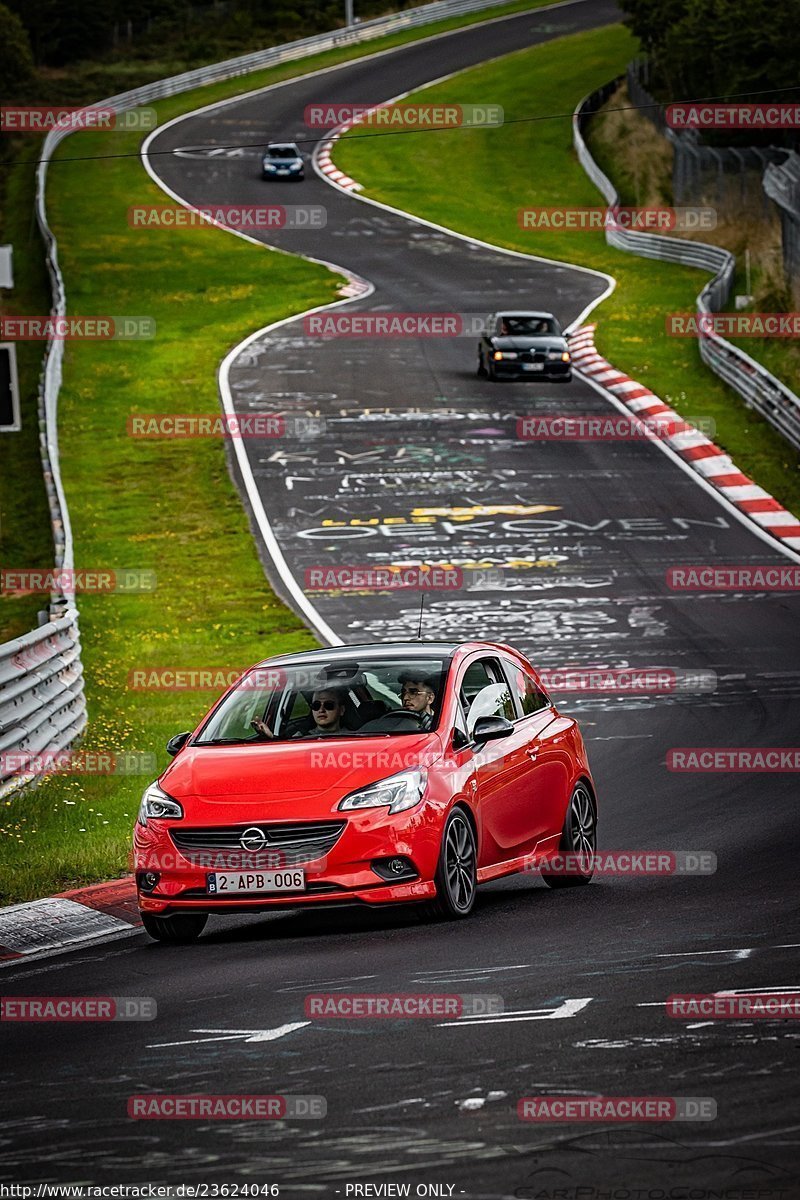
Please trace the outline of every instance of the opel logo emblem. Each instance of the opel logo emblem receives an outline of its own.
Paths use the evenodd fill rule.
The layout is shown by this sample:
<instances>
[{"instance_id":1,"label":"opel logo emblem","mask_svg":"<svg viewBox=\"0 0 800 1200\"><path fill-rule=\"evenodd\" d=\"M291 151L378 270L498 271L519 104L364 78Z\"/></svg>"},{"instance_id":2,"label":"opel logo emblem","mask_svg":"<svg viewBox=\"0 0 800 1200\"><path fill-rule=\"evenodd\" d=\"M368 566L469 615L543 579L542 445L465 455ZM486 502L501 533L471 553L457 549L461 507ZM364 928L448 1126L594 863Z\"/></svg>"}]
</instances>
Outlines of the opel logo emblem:
<instances>
[{"instance_id":1,"label":"opel logo emblem","mask_svg":"<svg viewBox=\"0 0 800 1200\"><path fill-rule=\"evenodd\" d=\"M261 828L255 827L250 827L241 834L239 841L242 848L247 851L258 851L263 849L267 843L267 836Z\"/></svg>"}]
</instances>

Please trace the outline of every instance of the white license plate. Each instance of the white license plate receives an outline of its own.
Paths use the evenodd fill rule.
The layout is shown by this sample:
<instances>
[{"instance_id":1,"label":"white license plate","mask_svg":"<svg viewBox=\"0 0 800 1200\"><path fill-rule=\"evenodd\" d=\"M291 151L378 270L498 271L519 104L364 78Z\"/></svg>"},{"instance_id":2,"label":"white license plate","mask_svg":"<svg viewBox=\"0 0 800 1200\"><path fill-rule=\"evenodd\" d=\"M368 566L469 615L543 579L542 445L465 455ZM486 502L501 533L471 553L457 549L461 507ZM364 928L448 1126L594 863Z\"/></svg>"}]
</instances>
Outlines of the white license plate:
<instances>
[{"instance_id":1,"label":"white license plate","mask_svg":"<svg viewBox=\"0 0 800 1200\"><path fill-rule=\"evenodd\" d=\"M305 871L293 869L286 870L243 872L215 872L207 875L207 892L211 895L225 895L259 893L295 892L305 890Z\"/></svg>"},{"instance_id":2,"label":"white license plate","mask_svg":"<svg viewBox=\"0 0 800 1200\"><path fill-rule=\"evenodd\" d=\"M524 370L529 371L542 371L544 368L544 363L535 362L533 363L523 363L522 365Z\"/></svg>"}]
</instances>

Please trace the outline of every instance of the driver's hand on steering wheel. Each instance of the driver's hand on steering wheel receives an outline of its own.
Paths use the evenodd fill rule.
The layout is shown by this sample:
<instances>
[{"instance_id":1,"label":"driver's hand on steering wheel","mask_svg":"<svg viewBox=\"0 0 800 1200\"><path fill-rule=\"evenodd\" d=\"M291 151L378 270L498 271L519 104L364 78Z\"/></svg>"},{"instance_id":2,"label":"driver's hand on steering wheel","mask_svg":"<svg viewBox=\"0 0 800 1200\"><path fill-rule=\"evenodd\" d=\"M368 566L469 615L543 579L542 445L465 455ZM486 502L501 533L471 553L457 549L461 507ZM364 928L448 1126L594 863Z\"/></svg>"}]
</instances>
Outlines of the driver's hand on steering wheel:
<instances>
[{"instance_id":1,"label":"driver's hand on steering wheel","mask_svg":"<svg viewBox=\"0 0 800 1200\"><path fill-rule=\"evenodd\" d=\"M251 727L259 734L269 739L274 739L274 734L266 722L259 718L254 718L251 722Z\"/></svg>"}]
</instances>

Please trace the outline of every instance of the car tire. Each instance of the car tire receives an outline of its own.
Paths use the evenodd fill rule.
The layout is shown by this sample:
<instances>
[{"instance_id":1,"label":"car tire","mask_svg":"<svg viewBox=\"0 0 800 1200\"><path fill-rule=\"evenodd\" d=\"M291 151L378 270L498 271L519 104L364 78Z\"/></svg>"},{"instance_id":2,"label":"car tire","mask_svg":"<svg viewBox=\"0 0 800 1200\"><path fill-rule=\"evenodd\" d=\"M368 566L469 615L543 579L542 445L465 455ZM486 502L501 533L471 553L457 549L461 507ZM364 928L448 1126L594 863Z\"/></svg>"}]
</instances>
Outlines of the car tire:
<instances>
[{"instance_id":1,"label":"car tire","mask_svg":"<svg viewBox=\"0 0 800 1200\"><path fill-rule=\"evenodd\" d=\"M428 907L428 916L437 919L460 919L468 917L474 905L477 887L477 845L471 822L462 808L456 807L451 810L445 824L435 878L437 896Z\"/></svg>"},{"instance_id":2,"label":"car tire","mask_svg":"<svg viewBox=\"0 0 800 1200\"><path fill-rule=\"evenodd\" d=\"M477 375L480 378L485 378L487 374L486 366L484 365L483 356L479 354L478 358Z\"/></svg>"},{"instance_id":3,"label":"car tire","mask_svg":"<svg viewBox=\"0 0 800 1200\"><path fill-rule=\"evenodd\" d=\"M560 854L578 856L578 870L573 873L557 872L553 873L542 870L541 874L544 881L550 888L559 888L583 886L590 882L594 873L594 863L587 863L584 870L582 860L585 855L594 855L596 851L596 829L597 823L595 803L588 785L581 780L574 788L567 809L559 849Z\"/></svg>"},{"instance_id":4,"label":"car tire","mask_svg":"<svg viewBox=\"0 0 800 1200\"><path fill-rule=\"evenodd\" d=\"M494 366L490 360L487 367L487 377L488 381L495 383L497 382L497 375Z\"/></svg>"},{"instance_id":5,"label":"car tire","mask_svg":"<svg viewBox=\"0 0 800 1200\"><path fill-rule=\"evenodd\" d=\"M143 927L150 937L157 941L169 944L187 944L196 940L203 931L208 919L207 914L183 913L170 916L158 916L151 914L141 913Z\"/></svg>"}]
</instances>

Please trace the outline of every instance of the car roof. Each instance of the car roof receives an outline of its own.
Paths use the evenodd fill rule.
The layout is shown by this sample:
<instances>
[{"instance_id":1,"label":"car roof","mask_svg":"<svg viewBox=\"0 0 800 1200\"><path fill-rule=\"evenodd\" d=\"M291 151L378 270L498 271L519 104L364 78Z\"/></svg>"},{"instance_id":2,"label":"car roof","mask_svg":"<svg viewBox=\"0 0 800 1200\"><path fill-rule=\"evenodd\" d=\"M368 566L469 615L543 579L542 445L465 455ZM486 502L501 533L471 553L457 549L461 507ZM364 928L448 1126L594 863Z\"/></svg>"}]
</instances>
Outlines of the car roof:
<instances>
[{"instance_id":1,"label":"car roof","mask_svg":"<svg viewBox=\"0 0 800 1200\"><path fill-rule=\"evenodd\" d=\"M293 665L308 662L315 662L323 658L328 662L347 661L355 656L365 659L372 658L400 657L421 658L427 653L449 657L460 651L465 653L472 650L513 651L512 647L503 644L480 641L458 642L434 641L405 641L354 644L325 648L321 648L277 656L267 659L256 665L260 667L266 664L284 663Z\"/></svg>"},{"instance_id":2,"label":"car roof","mask_svg":"<svg viewBox=\"0 0 800 1200\"><path fill-rule=\"evenodd\" d=\"M294 142L270 142L267 146L267 150L280 149L297 149L297 144Z\"/></svg>"},{"instance_id":3,"label":"car roof","mask_svg":"<svg viewBox=\"0 0 800 1200\"><path fill-rule=\"evenodd\" d=\"M494 317L522 317L539 318L556 319L552 312L533 310L514 310L502 309L493 314Z\"/></svg>"}]
</instances>

